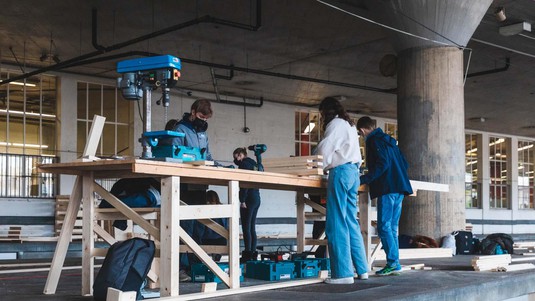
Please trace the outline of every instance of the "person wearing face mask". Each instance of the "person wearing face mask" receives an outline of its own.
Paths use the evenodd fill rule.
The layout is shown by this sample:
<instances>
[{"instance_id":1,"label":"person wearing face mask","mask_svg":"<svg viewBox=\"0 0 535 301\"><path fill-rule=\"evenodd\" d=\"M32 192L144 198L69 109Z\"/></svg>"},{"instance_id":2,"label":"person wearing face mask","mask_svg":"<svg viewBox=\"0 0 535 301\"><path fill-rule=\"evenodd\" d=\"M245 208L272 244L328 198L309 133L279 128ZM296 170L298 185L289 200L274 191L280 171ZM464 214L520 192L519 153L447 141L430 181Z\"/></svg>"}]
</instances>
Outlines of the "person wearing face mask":
<instances>
[{"instance_id":1,"label":"person wearing face mask","mask_svg":"<svg viewBox=\"0 0 535 301\"><path fill-rule=\"evenodd\" d=\"M244 250L241 257L240 262L243 263L250 260L256 260L258 255L256 248L257 243L256 226L256 218L261 202L259 189L241 188L239 192L240 206L240 213L242 228L244 243ZM237 165L239 169L258 170L258 166L256 162L247 156L247 148L241 147L234 150L233 155L235 164Z\"/></svg>"},{"instance_id":2,"label":"person wearing face mask","mask_svg":"<svg viewBox=\"0 0 535 301\"><path fill-rule=\"evenodd\" d=\"M181 120L174 119L169 121L164 129L184 133L185 137L176 137L160 141L161 145L173 145L193 147L205 150L206 160L213 161L217 167L222 165L213 160L209 145L209 141L207 132L208 126L207 120L212 117L213 113L210 100L205 99L197 99L191 106L190 112L184 113ZM180 183L180 199L189 205L200 205L206 203L206 197L207 185L191 184ZM191 278L186 274L190 271L191 263L197 262L196 256L189 254L181 254L181 262L180 281L189 281ZM194 238L193 235L196 220L181 220L180 225L184 231Z\"/></svg>"}]
</instances>

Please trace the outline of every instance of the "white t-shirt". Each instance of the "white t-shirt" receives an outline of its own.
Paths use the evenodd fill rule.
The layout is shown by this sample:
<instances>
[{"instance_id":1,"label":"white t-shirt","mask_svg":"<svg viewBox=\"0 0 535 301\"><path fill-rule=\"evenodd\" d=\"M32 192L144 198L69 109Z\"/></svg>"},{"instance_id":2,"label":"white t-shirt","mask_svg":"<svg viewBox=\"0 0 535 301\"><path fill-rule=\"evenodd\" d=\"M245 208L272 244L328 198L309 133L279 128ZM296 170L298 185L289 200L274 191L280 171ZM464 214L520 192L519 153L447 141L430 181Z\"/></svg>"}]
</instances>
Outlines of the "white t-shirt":
<instances>
[{"instance_id":1,"label":"white t-shirt","mask_svg":"<svg viewBox=\"0 0 535 301\"><path fill-rule=\"evenodd\" d=\"M350 163L348 162L361 164L362 158L360 151L359 141L356 126L350 126L348 122L340 118L336 117L327 125L325 132L324 137L318 145L317 150L318 155L323 155L324 170L328 170L343 164Z\"/></svg>"}]
</instances>

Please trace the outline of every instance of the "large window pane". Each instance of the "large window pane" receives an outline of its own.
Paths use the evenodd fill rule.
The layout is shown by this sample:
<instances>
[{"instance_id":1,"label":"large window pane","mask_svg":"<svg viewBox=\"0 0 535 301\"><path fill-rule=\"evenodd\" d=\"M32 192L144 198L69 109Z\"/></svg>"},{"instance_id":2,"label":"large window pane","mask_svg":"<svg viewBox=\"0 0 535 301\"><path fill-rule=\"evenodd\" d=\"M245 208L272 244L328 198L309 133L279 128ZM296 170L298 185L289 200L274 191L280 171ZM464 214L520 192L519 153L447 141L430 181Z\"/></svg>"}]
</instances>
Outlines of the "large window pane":
<instances>
[{"instance_id":1,"label":"large window pane","mask_svg":"<svg viewBox=\"0 0 535 301\"><path fill-rule=\"evenodd\" d=\"M480 199L479 186L477 181L478 173L477 165L478 161L478 156L477 135L473 134L465 134L465 167L465 196L466 208L480 208L481 204Z\"/></svg>"},{"instance_id":2,"label":"large window pane","mask_svg":"<svg viewBox=\"0 0 535 301\"><path fill-rule=\"evenodd\" d=\"M510 208L509 204L507 178L508 177L507 164L507 158L508 160L506 141L504 138L494 137L490 137L489 142L489 150L490 155L489 159L490 169L490 208L501 209L506 209Z\"/></svg>"},{"instance_id":3,"label":"large window pane","mask_svg":"<svg viewBox=\"0 0 535 301\"><path fill-rule=\"evenodd\" d=\"M295 112L295 124L296 156L308 156L312 155L314 150L318 143L321 137L322 133L320 118L319 112Z\"/></svg>"},{"instance_id":4,"label":"large window pane","mask_svg":"<svg viewBox=\"0 0 535 301\"><path fill-rule=\"evenodd\" d=\"M535 154L535 150L534 146L535 142L531 141L526 141L518 140L518 195L519 209L534 209L534 186Z\"/></svg>"}]
</instances>

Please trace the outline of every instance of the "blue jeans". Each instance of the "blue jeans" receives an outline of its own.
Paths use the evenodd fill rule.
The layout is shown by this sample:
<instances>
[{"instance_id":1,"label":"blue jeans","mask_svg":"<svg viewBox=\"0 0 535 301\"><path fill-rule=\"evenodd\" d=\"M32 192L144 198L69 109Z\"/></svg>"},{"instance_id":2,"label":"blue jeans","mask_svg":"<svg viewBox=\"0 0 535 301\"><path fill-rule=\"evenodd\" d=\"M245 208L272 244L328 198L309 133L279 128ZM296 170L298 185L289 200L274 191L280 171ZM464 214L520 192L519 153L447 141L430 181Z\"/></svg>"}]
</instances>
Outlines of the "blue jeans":
<instances>
[{"instance_id":1,"label":"blue jeans","mask_svg":"<svg viewBox=\"0 0 535 301\"><path fill-rule=\"evenodd\" d=\"M398 193L393 193L384 195L378 197L377 208L378 215L377 220L378 234L383 245L383 248L386 254L387 262L387 266L396 267L399 263L399 251L398 232L398 228L402 207L402 202L405 195Z\"/></svg>"},{"instance_id":2,"label":"blue jeans","mask_svg":"<svg viewBox=\"0 0 535 301\"><path fill-rule=\"evenodd\" d=\"M358 188L360 184L359 173L358 167L354 164L345 164L336 167L330 170L328 179L327 196L326 235L328 239L328 246L330 254L331 272L332 278L354 277L354 267L358 275L367 273L368 267L364 243L357 217L357 210Z\"/></svg>"}]
</instances>

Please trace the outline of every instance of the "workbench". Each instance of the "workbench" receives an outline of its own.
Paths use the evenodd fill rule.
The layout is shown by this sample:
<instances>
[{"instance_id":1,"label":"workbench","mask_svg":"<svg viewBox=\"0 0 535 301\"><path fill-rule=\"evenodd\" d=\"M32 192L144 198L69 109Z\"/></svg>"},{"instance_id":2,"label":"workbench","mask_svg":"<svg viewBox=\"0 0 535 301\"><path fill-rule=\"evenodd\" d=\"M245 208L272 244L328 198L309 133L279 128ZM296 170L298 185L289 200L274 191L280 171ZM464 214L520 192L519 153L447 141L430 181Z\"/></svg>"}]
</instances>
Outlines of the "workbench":
<instances>
[{"instance_id":1,"label":"workbench","mask_svg":"<svg viewBox=\"0 0 535 301\"><path fill-rule=\"evenodd\" d=\"M165 162L132 158L123 160L103 160L91 162L81 162L46 164L39 167L41 171L51 173L73 175L77 176L54 255L51 267L44 290L44 294L54 294L56 290L70 240L77 213L82 205L83 218L82 243L83 247L82 264L82 295L91 295L94 277L94 257L106 255L106 249L95 249L94 244L96 234L104 238L107 236L96 222L95 192L105 199L121 213L140 226L159 243L160 266L159 273L161 297L179 296L179 240L181 240L232 290L240 288L239 253L239 188L253 188L297 191L298 206L304 210L303 201L305 193L324 193L325 183L320 177L304 177L286 174L263 172L208 166L195 166L191 164ZM95 181L100 178L156 177L161 179L161 190L160 227L151 224L133 209L126 206ZM224 273L211 258L179 225L179 220L190 219L210 219L212 218L229 218L228 238L229 274ZM180 206L180 183L189 183L224 186L228 187L228 204L218 205ZM297 247L302 250L304 246L304 220L298 217L298 235L302 238Z\"/></svg>"},{"instance_id":2,"label":"workbench","mask_svg":"<svg viewBox=\"0 0 535 301\"><path fill-rule=\"evenodd\" d=\"M229 288L226 292L222 291L206 293L203 297L285 287L322 282L322 278L290 281L240 289L239 250L239 188L251 188L296 191L297 231L297 252L303 252L306 245L326 245L324 235L319 239L305 239L305 220L318 220L326 212L326 208L307 199L306 194L325 194L326 182L320 177L300 176L280 173L264 172L208 166L198 166L190 164L137 159L132 158L123 160L102 160L91 162L60 163L41 165L40 170L44 172L77 176L54 255L51 267L44 290L45 295L55 293L78 212L82 205L83 211L82 242L83 246L82 265L82 295L91 295L94 277L94 257L105 256L107 249L97 249L94 245L96 234L111 244L115 241L96 222L99 218L107 213L95 208L95 192L111 204L118 212L144 229L159 245L159 263L160 295L167 300L182 300L179 296L179 255L181 250L189 250L199 257ZM125 205L95 181L99 179L133 178L134 177L153 177L161 179L161 189L160 228L143 218L153 209L135 210ZM229 274L225 273L212 259L207 253L208 249L198 245L179 225L180 220L194 219L211 225L215 231L223 235L228 240ZM180 183L226 186L228 190L228 204L218 205L181 205L180 196ZM368 234L370 227L370 200L364 186L359 188L359 219L369 262L374 261L370 250L372 236ZM415 181L411 181L414 191L420 190L449 191L449 185ZM213 218L229 218L228 231L209 221ZM305 205L312 207L318 212L305 212ZM189 294L188 299L197 297ZM180 246L180 239L185 245Z\"/></svg>"}]
</instances>

